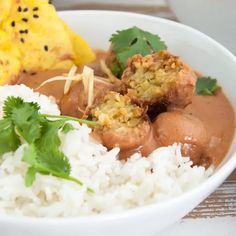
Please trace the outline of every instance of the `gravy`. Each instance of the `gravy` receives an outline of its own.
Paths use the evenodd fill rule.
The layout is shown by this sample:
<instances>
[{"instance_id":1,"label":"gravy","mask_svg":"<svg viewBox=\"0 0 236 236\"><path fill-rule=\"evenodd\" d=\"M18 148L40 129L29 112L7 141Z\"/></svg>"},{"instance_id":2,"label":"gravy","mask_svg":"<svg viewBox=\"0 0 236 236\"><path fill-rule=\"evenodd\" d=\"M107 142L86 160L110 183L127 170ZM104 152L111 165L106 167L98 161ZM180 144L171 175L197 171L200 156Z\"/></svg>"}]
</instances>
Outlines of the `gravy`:
<instances>
[{"instance_id":1,"label":"gravy","mask_svg":"<svg viewBox=\"0 0 236 236\"><path fill-rule=\"evenodd\" d=\"M48 96L52 96L57 100L55 101L59 104L60 100L63 96L64 88L65 81L57 81L48 83L43 86L39 88L38 87L45 81L51 78L56 76L60 76L64 74L68 74L68 71L62 70L49 70L47 71L39 71L36 73L22 73L20 77L18 79L16 83L19 84L24 84L29 87L34 89L38 88L36 91ZM101 50L96 50L96 59L91 63L88 66L94 69L96 75L103 76L105 74L101 71L100 66L100 60L105 60L105 58L107 54L105 51ZM79 66L78 71L79 71L83 70Z\"/></svg>"},{"instance_id":2,"label":"gravy","mask_svg":"<svg viewBox=\"0 0 236 236\"><path fill-rule=\"evenodd\" d=\"M53 77L63 75L61 74L67 73L69 73L63 70L52 70L48 71L41 71L34 74L28 73L22 73L17 82L17 84L24 84L29 87L34 89L38 92L48 96L53 96L56 100L56 101L58 105L63 95L65 81L56 81L48 83L43 86L39 88L38 87L45 81Z\"/></svg>"},{"instance_id":3,"label":"gravy","mask_svg":"<svg viewBox=\"0 0 236 236\"><path fill-rule=\"evenodd\" d=\"M189 113L200 119L203 123L207 131L210 138L207 152L212 159L214 165L219 165L223 159L229 149L234 136L235 130L235 116L233 108L228 100L222 91L220 89L215 96L194 96L192 103L185 108L185 112Z\"/></svg>"},{"instance_id":4,"label":"gravy","mask_svg":"<svg viewBox=\"0 0 236 236\"><path fill-rule=\"evenodd\" d=\"M212 160L214 165L219 165L228 151L232 141L234 135L235 129L235 116L234 111L230 103L222 91L220 89L215 96L194 96L192 103L185 108L184 112L191 114L200 119L203 123L207 131L210 138L207 150L208 155L210 156ZM31 88L35 89L44 81L52 77L60 75L67 72L60 70L53 70L49 71L38 72L34 75L30 74L22 74L16 83L20 84L24 84ZM55 81L47 84L36 90L37 91L48 96L53 96L59 105L61 98L62 100L65 81ZM100 74L98 63L101 58L104 58L105 54L101 51L98 51L96 61L91 64L94 69Z\"/></svg>"}]
</instances>

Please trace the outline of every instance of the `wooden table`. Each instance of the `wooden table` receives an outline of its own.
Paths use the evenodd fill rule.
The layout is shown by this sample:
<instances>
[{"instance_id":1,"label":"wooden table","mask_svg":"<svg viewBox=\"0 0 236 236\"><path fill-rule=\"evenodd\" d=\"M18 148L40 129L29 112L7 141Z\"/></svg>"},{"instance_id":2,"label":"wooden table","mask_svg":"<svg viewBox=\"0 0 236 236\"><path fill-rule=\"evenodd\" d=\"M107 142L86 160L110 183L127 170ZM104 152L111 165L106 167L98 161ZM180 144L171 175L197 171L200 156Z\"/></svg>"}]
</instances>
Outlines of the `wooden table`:
<instances>
[{"instance_id":1,"label":"wooden table","mask_svg":"<svg viewBox=\"0 0 236 236\"><path fill-rule=\"evenodd\" d=\"M236 169L233 174L211 195L203 202L189 214L184 219L200 219L222 217L222 219L226 217L234 217L236 223ZM148 4L141 4L146 1L139 1L135 4L133 0L131 5L129 1L125 1L121 4L122 1L110 1L104 0L96 1L100 3L90 3L89 4L90 0L84 1L77 0L77 3L69 4L65 5L65 2L54 0L54 3L58 4L58 10L69 10L73 9L88 10L110 10L127 11L151 15L165 18L178 21L177 19L168 7L162 0L158 0L148 1ZM235 226L235 230L234 235L236 235L236 224Z\"/></svg>"}]
</instances>

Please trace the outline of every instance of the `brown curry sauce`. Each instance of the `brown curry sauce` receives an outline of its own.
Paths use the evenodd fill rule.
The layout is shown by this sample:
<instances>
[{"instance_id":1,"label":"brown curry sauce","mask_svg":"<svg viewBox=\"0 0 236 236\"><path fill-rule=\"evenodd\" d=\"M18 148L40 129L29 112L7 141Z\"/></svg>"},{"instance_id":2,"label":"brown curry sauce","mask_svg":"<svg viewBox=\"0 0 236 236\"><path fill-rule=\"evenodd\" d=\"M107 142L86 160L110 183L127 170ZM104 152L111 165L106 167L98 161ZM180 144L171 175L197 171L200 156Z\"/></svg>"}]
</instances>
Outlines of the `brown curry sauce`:
<instances>
[{"instance_id":1,"label":"brown curry sauce","mask_svg":"<svg viewBox=\"0 0 236 236\"><path fill-rule=\"evenodd\" d=\"M206 150L210 157L214 165L219 165L227 153L229 149L234 136L235 130L235 114L233 108L227 98L220 89L215 96L194 96L191 104L184 108L184 112L192 115L200 119L204 125L207 131L209 138L209 143ZM42 82L50 78L54 77L58 75L62 75L66 71L58 70L48 71L38 72L33 74L27 73L23 73L20 77L17 82L19 84L24 84L34 89L38 87ZM57 103L59 104L63 94L64 85L65 81L55 81L47 84L36 90L42 94L49 95L55 97ZM102 56L103 59L105 54L99 51L97 59L91 66L96 70L99 70L98 62ZM151 143L152 147L150 147L151 150L156 146ZM123 153L132 153L132 151L127 151Z\"/></svg>"},{"instance_id":2,"label":"brown curry sauce","mask_svg":"<svg viewBox=\"0 0 236 236\"><path fill-rule=\"evenodd\" d=\"M233 108L227 98L220 89L215 96L194 96L191 104L185 108L185 112L190 113L201 120L206 128L209 138L210 138L208 148L207 146L207 151L211 157L214 165L219 165L227 153L229 149L234 136L235 130L235 114Z\"/></svg>"}]
</instances>

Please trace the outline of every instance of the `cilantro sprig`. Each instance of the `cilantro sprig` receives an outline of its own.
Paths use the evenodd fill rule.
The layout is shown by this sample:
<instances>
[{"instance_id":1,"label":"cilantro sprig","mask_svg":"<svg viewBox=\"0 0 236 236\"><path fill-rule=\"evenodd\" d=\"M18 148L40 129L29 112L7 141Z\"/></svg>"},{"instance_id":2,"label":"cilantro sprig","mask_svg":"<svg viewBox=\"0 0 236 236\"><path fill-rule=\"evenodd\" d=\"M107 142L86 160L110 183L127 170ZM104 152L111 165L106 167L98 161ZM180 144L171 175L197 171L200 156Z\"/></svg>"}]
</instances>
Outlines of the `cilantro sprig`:
<instances>
[{"instance_id":1,"label":"cilantro sprig","mask_svg":"<svg viewBox=\"0 0 236 236\"><path fill-rule=\"evenodd\" d=\"M59 130L66 133L74 129L72 125L66 122L71 120L90 125L96 125L97 123L92 121L84 120L66 116L59 116L40 114L39 112L40 108L37 103L30 102L24 102L20 97L9 97L5 100L3 109L4 113L4 117L0 122L0 156L7 152L14 151L21 145L22 138L28 145L25 149L23 154L22 161L26 162L29 167L25 177L25 186L31 186L35 180L37 172L44 175L51 175L71 181L76 183L82 185L81 181L71 176L70 177L71 167L68 159L60 149L61 142L58 135ZM92 192L92 189L88 188L88 191Z\"/></svg>"},{"instance_id":2,"label":"cilantro sprig","mask_svg":"<svg viewBox=\"0 0 236 236\"><path fill-rule=\"evenodd\" d=\"M20 140L15 131L15 128L13 123L10 118L6 118L0 121L0 156L7 152L14 151L18 148L20 144Z\"/></svg>"},{"instance_id":3,"label":"cilantro sprig","mask_svg":"<svg viewBox=\"0 0 236 236\"><path fill-rule=\"evenodd\" d=\"M196 86L196 95L199 95L210 96L214 95L219 88L220 88L217 83L217 80L215 78L207 77L201 77L197 79Z\"/></svg>"},{"instance_id":4,"label":"cilantro sprig","mask_svg":"<svg viewBox=\"0 0 236 236\"><path fill-rule=\"evenodd\" d=\"M120 31L118 31L111 36L110 41L112 43L111 50L115 53L116 59L110 66L112 71L117 77L121 77L123 71L127 64L127 60L131 57L136 54L140 54L144 56L152 53L167 49L166 44L161 40L159 36L143 30L135 26L134 27Z\"/></svg>"}]
</instances>

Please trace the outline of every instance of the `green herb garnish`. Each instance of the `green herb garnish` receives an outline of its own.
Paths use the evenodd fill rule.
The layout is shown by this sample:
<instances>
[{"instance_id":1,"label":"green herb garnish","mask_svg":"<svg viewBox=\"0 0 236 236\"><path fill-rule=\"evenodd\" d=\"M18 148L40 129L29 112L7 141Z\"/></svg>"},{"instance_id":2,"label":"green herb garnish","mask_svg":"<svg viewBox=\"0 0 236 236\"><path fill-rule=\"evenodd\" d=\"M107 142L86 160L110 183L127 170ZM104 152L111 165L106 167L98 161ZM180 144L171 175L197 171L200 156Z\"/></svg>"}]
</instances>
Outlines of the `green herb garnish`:
<instances>
[{"instance_id":1,"label":"green herb garnish","mask_svg":"<svg viewBox=\"0 0 236 236\"><path fill-rule=\"evenodd\" d=\"M213 78L209 77L201 77L197 79L196 86L196 95L201 95L210 96L214 95L219 88L220 88L217 84L217 80Z\"/></svg>"},{"instance_id":2,"label":"green herb garnish","mask_svg":"<svg viewBox=\"0 0 236 236\"><path fill-rule=\"evenodd\" d=\"M31 186L35 180L36 176L36 173L47 175L51 175L72 181L82 186L82 184L79 180L70 176L71 167L68 159L63 152L59 149L61 142L58 135L59 130L66 133L74 129L73 125L65 122L72 120L90 125L97 125L97 123L92 121L84 120L66 116L43 115L38 112L40 108L37 103L30 102L32 103L24 102L20 97L8 97L4 103L4 116L2 120L0 120L0 155L11 151L15 151L21 144L20 140L22 139L26 141L29 145L25 148L22 160L27 163L29 167L25 177L25 182L26 186ZM92 188L87 190L92 192ZM52 120L48 118L55 118Z\"/></svg>"},{"instance_id":3,"label":"green herb garnish","mask_svg":"<svg viewBox=\"0 0 236 236\"><path fill-rule=\"evenodd\" d=\"M62 131L62 132L66 133L65 134L75 129L74 126L69 123L67 123L63 126Z\"/></svg>"},{"instance_id":4,"label":"green herb garnish","mask_svg":"<svg viewBox=\"0 0 236 236\"><path fill-rule=\"evenodd\" d=\"M5 118L6 119L0 120L0 156L7 152L14 151L18 148L20 144L20 140L18 136L15 131L14 125L11 119Z\"/></svg>"},{"instance_id":5,"label":"green herb garnish","mask_svg":"<svg viewBox=\"0 0 236 236\"><path fill-rule=\"evenodd\" d=\"M161 40L159 36L143 30L137 27L134 27L120 31L118 31L109 39L112 44L112 50L116 55L117 63L116 61L111 64L111 69L113 73L117 76L121 76L122 73L127 64L127 60L131 57L136 54L140 54L144 56L152 53L167 49L166 44Z\"/></svg>"}]
</instances>

